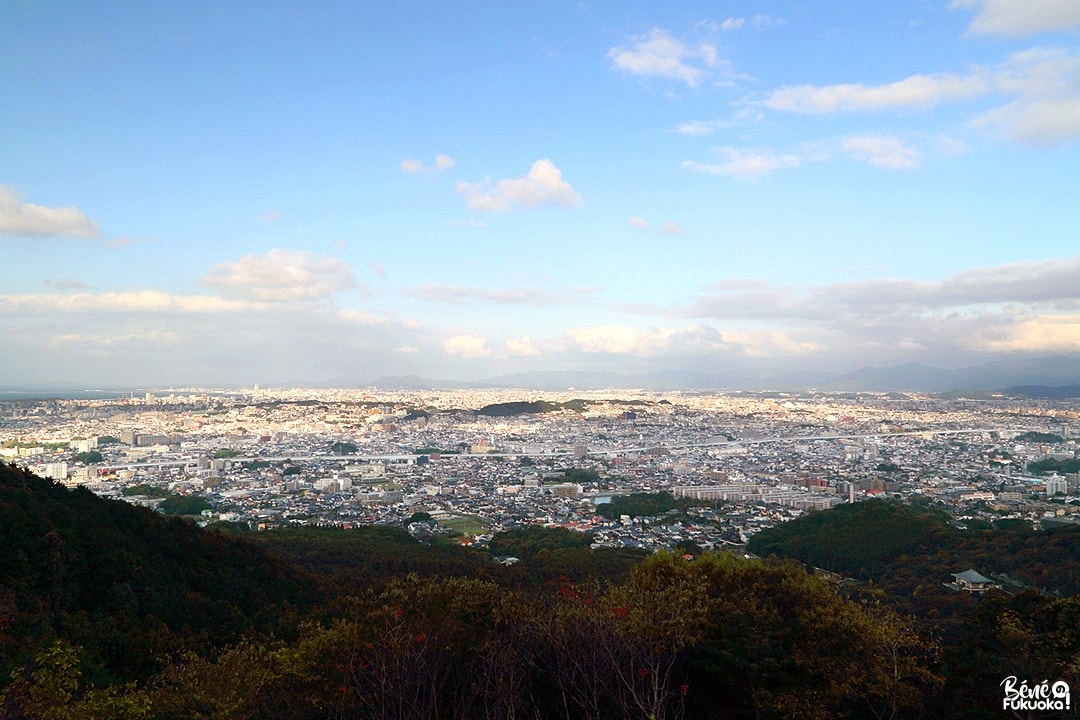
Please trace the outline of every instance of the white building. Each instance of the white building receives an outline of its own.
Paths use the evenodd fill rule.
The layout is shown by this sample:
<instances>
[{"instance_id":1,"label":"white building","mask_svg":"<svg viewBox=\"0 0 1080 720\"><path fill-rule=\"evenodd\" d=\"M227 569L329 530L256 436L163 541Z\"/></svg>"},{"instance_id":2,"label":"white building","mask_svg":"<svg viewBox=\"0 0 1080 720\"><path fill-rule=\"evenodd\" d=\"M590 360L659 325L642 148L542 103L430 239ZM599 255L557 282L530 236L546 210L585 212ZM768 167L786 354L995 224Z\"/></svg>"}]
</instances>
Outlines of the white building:
<instances>
[{"instance_id":1,"label":"white building","mask_svg":"<svg viewBox=\"0 0 1080 720\"><path fill-rule=\"evenodd\" d=\"M1057 475L1053 475L1046 478L1045 484L1047 497L1051 497L1060 494L1064 495L1068 493L1068 486L1065 478Z\"/></svg>"}]
</instances>

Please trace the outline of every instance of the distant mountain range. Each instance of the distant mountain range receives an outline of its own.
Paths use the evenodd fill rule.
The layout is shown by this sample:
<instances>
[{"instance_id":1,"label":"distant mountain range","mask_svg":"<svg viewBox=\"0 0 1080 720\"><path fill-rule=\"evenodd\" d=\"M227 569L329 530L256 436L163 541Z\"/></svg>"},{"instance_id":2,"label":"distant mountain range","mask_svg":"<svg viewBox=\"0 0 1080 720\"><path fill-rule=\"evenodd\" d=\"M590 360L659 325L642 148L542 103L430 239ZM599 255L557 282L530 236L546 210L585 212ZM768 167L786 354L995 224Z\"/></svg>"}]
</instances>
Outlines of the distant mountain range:
<instances>
[{"instance_id":1,"label":"distant mountain range","mask_svg":"<svg viewBox=\"0 0 1080 720\"><path fill-rule=\"evenodd\" d=\"M414 375L383 377L371 384L378 390L518 389L546 391L621 389L668 390L801 390L814 389L828 391L899 391L943 393L953 391L992 391L1021 396L1053 398L1080 397L1080 357L1056 356L1043 358L998 361L952 370L915 363L886 367L865 367L844 375L807 371L754 375L744 372L726 374L668 370L634 374L566 371L532 372L504 375L472 382L426 379Z\"/></svg>"}]
</instances>

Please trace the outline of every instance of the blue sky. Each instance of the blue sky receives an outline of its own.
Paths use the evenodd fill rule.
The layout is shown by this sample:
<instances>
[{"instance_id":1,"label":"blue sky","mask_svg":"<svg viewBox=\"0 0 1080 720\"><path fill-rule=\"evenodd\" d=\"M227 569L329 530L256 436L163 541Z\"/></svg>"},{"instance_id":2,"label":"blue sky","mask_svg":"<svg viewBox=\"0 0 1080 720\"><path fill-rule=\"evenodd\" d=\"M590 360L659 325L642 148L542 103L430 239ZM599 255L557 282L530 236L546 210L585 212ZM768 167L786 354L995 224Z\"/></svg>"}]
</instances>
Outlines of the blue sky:
<instances>
[{"instance_id":1,"label":"blue sky","mask_svg":"<svg viewBox=\"0 0 1080 720\"><path fill-rule=\"evenodd\" d=\"M0 325L7 342L0 361L0 384L131 385L364 383L391 373L467 380L526 370L849 370L914 361L952 368L994 359L1080 352L1080 5L1073 0L965 0L891 3L413 2L394 3L46 2L16 0L0 5Z\"/></svg>"}]
</instances>

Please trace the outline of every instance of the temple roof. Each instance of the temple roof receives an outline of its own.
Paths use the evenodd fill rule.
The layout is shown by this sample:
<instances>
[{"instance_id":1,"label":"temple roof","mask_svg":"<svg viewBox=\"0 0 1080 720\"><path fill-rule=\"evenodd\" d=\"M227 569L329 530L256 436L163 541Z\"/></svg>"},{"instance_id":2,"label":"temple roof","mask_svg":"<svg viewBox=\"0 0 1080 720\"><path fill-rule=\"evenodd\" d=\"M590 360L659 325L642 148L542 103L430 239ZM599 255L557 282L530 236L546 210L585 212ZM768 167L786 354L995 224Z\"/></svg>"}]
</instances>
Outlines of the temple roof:
<instances>
[{"instance_id":1,"label":"temple roof","mask_svg":"<svg viewBox=\"0 0 1080 720\"><path fill-rule=\"evenodd\" d=\"M957 581L974 584L980 584L993 583L993 580L984 576L973 569L968 570L960 573L954 573L953 576Z\"/></svg>"}]
</instances>

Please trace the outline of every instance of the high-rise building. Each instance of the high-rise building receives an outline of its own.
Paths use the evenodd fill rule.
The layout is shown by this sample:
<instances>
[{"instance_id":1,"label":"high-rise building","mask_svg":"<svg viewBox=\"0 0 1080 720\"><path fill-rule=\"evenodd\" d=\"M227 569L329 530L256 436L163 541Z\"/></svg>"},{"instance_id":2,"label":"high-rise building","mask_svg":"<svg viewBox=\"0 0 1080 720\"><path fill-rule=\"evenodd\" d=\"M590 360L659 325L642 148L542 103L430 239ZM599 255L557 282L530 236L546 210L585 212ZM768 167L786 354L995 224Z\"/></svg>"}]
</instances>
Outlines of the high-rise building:
<instances>
[{"instance_id":1,"label":"high-rise building","mask_svg":"<svg viewBox=\"0 0 1080 720\"><path fill-rule=\"evenodd\" d=\"M54 480L66 480L68 476L68 464L65 462L59 462L55 463L47 463L44 470L44 474L46 478Z\"/></svg>"},{"instance_id":2,"label":"high-rise building","mask_svg":"<svg viewBox=\"0 0 1080 720\"><path fill-rule=\"evenodd\" d=\"M1046 493L1047 497L1051 497L1059 494L1064 495L1068 493L1068 486L1065 478L1057 475L1053 475L1045 479Z\"/></svg>"}]
</instances>

